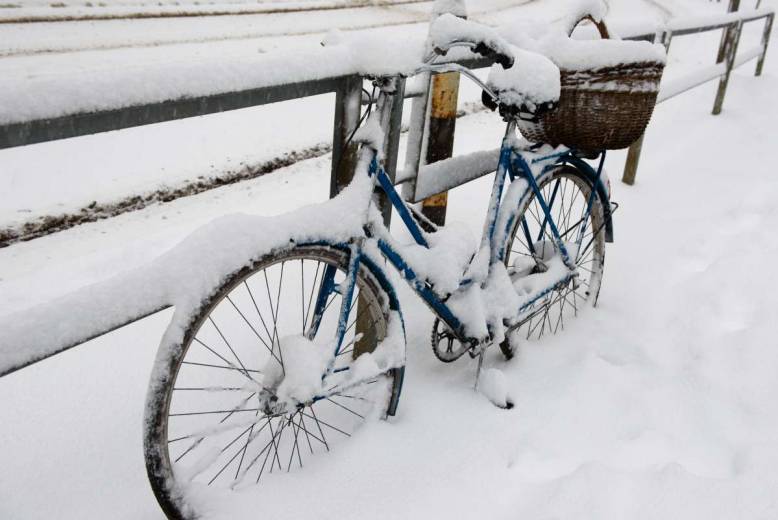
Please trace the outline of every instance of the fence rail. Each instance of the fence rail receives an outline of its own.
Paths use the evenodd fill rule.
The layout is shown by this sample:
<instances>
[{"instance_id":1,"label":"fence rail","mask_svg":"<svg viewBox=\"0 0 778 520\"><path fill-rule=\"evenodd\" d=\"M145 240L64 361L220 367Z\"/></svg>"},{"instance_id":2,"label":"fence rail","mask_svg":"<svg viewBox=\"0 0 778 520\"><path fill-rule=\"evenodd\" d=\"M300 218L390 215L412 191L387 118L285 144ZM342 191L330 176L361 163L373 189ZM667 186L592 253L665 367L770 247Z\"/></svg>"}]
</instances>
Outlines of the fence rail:
<instances>
[{"instance_id":1,"label":"fence rail","mask_svg":"<svg viewBox=\"0 0 778 520\"><path fill-rule=\"evenodd\" d=\"M674 97L715 79L719 79L719 85L714 102L713 116L721 113L731 72L751 60L758 59L755 72L756 77L761 75L764 61L767 51L775 13L769 9L759 9L752 12L730 12L719 21L694 27L690 27L682 21L672 24L667 28L656 33L653 41L663 43L669 52L672 40L680 36L693 35L719 30L723 30L722 41L717 59L717 63L671 81L663 81L658 98L658 103L664 102ZM761 43L745 52L737 53L744 24L764 19L765 25ZM629 148L622 179L625 184L634 185L644 140L644 135Z\"/></svg>"},{"instance_id":2,"label":"fence rail","mask_svg":"<svg viewBox=\"0 0 778 520\"><path fill-rule=\"evenodd\" d=\"M185 99L172 99L159 102L53 118L24 121L0 126L0 149L204 115L334 92L336 96L333 126L333 145L331 183L331 195L335 195L351 178L356 156L356 145L349 143L349 137L357 126L363 101L363 77L350 74L320 79L311 79L233 92L226 92ZM425 78L421 88L405 88L405 81L400 81L397 96L414 99L405 168L398 172L398 155L403 103L395 103L395 109L391 116L388 146L385 151L387 171L395 183L406 183L405 197L414 202L461 185L494 171L497 159L497 152L477 152L483 156L494 156L494 164L483 160L473 160L473 156L456 157L430 165L424 165L421 157L427 119L430 78ZM768 45L774 14L770 9L745 13L733 13L701 25L676 23L671 27L640 34L630 35L627 39L663 42L668 48L673 37L717 30L727 31L721 62L687 77L663 85L660 100L667 100L704 82L720 77L722 83L716 103L720 110L726 88L726 83L732 68L758 57L756 76L761 73ZM56 344L41 346L34 357L0 363L0 377L122 327L172 305L161 299L147 302L144 309L116 320L104 319L101 328L63 339ZM765 19L765 27L761 45L736 55L743 23ZM642 144L642 137L629 151L624 182L633 183ZM472 69L490 67L491 61L482 59L468 59L457 62ZM453 169L470 172L466 177L450 178L445 174ZM44 321L49 313L45 308L30 311ZM3 332L0 326L0 350L2 350ZM67 296L58 305L68 306Z\"/></svg>"}]
</instances>

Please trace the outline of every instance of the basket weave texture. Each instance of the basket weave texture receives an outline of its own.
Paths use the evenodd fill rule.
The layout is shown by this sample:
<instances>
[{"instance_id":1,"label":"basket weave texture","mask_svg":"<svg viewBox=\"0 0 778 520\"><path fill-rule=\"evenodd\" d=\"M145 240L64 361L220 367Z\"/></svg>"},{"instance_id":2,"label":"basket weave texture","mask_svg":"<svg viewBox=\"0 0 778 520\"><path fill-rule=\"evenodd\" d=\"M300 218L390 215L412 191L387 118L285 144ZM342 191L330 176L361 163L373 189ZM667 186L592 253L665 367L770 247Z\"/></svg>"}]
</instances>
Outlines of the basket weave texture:
<instances>
[{"instance_id":1,"label":"basket weave texture","mask_svg":"<svg viewBox=\"0 0 778 520\"><path fill-rule=\"evenodd\" d=\"M656 102L664 64L655 62L637 62L590 70L561 70L561 93L557 108L540 116L536 122L519 120L519 129L529 141L547 143L555 146L562 145L582 151L593 152L608 149L619 149L628 147L642 135L649 122ZM608 38L608 32L600 22L597 26L604 38Z\"/></svg>"}]
</instances>

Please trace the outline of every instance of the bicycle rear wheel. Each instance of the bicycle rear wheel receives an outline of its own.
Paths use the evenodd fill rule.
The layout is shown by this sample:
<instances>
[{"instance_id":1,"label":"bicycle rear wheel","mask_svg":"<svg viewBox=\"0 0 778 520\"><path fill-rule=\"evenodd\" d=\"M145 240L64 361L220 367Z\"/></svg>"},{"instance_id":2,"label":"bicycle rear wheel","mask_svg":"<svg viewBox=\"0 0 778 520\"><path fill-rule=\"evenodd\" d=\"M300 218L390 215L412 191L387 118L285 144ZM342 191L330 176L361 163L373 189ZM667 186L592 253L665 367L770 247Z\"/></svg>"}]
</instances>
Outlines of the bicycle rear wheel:
<instances>
[{"instance_id":1,"label":"bicycle rear wheel","mask_svg":"<svg viewBox=\"0 0 778 520\"><path fill-rule=\"evenodd\" d=\"M333 348L343 298L337 286L348 276L348 253L325 246L310 246L270 255L232 275L203 305L191 321L180 342L172 347L173 356L159 355L152 377L147 402L144 444L148 477L158 501L169 518L186 519L198 517L186 496L200 485L233 489L266 481L278 474L301 469L309 458L334 449L370 418L384 418L396 405L402 381L403 368L390 368L350 380L350 372L362 353L374 351L390 332L391 305L386 292L376 278L364 266L359 272L341 349L335 359L336 372L321 381L319 393L308 391L309 400L300 399L294 406L279 408L283 391L303 393L307 390L288 386L305 384L301 380L284 385L303 371L315 370L313 381L335 354ZM322 290L327 297L317 330L309 342L304 335L312 330L317 299Z\"/></svg>"},{"instance_id":2,"label":"bicycle rear wheel","mask_svg":"<svg viewBox=\"0 0 778 520\"><path fill-rule=\"evenodd\" d=\"M544 334L555 334L564 328L565 322L577 316L580 309L587 305L596 305L601 286L605 254L604 212L600 198L595 196L591 213L585 218L586 208L592 189L590 182L577 170L571 167L559 167L543 174L537 179L539 187L564 242L575 242L582 225L585 231L576 263L580 276L563 287L555 289L530 313L500 346L506 357L511 358L515 352L511 341L540 339ZM513 278L524 274L541 272L544 268L542 259L558 252L540 204L533 193L525 201L506 243L505 264Z\"/></svg>"}]
</instances>

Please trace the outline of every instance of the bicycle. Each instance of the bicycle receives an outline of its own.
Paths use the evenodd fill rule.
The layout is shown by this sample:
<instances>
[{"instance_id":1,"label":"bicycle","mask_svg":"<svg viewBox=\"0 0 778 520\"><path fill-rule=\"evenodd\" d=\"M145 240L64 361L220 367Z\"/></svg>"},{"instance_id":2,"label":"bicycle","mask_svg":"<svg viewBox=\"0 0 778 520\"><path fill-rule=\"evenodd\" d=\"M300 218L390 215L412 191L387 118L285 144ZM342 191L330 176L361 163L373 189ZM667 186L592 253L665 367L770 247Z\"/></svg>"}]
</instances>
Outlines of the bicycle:
<instances>
[{"instance_id":1,"label":"bicycle","mask_svg":"<svg viewBox=\"0 0 778 520\"><path fill-rule=\"evenodd\" d=\"M405 333L400 303L383 263L393 266L436 316L432 332L432 351L441 361L451 362L467 354L481 362L487 347L497 344L508 358L513 355L517 333L528 338L555 332L583 306L596 303L602 278L605 241L612 241L611 205L603 167L605 152L601 152L596 170L577 151L527 143L516 138L516 117L527 117L528 107L509 104L470 71L458 65L434 63L433 54L415 74L456 71L476 82L507 121L480 247L469 251L403 201L382 166L383 129L394 101L396 77L373 78L377 107L355 138L363 142L354 179L334 200L289 216L279 234L289 237L230 275L200 304L193 316L171 326L162 342L149 389L144 440L148 476L158 501L169 518L191 518L198 515L186 499L190 486L219 484L232 489L259 482L273 473L303 466L303 459L327 451L349 437L364 421L396 414L405 369ZM400 245L385 226L377 202L379 193L387 198L414 242ZM514 59L501 48L479 39L448 41L446 49L461 46L491 57L508 69ZM534 110L552 110L551 104Z\"/></svg>"}]
</instances>

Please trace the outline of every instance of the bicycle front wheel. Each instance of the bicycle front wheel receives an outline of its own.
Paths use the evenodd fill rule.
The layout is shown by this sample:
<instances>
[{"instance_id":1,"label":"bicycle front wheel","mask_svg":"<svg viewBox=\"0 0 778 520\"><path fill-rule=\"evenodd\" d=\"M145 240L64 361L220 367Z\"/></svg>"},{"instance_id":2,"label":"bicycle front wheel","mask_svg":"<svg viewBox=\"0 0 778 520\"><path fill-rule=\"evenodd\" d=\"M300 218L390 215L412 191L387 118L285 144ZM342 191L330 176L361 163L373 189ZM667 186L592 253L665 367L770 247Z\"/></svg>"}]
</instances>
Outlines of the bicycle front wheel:
<instances>
[{"instance_id":1,"label":"bicycle front wheel","mask_svg":"<svg viewBox=\"0 0 778 520\"><path fill-rule=\"evenodd\" d=\"M600 289L604 267L605 247L604 211L599 197L595 197L588 218L586 212L592 188L590 182L576 169L569 167L559 167L543 174L536 181L562 239L567 244L574 243L583 228L583 239L575 261L579 276L563 287L554 290L522 320L520 327L513 332L513 339L537 339L546 334L554 334L564 329L565 322L577 316L583 306L596 304ZM559 253L539 200L532 194L524 202L506 244L505 263L512 277L542 272L544 268L543 259ZM500 345L504 353L509 359L514 354L509 340Z\"/></svg>"},{"instance_id":2,"label":"bicycle front wheel","mask_svg":"<svg viewBox=\"0 0 778 520\"><path fill-rule=\"evenodd\" d=\"M336 357L333 347L343 304L340 284L348 277L348 252L325 246L310 246L270 255L232 275L203 305L186 330L180 345L173 345L172 356L159 355L152 377L147 403L144 444L148 477L158 501L169 518L186 519L198 517L187 498L199 485L232 489L267 481L282 473L301 470L310 458L335 449L369 418L384 418L396 403L402 381L402 368L389 368L357 377L350 372L363 352L374 352L390 331L390 300L373 273L362 267L358 273L352 305L348 306L346 333ZM321 388L289 406L280 406L283 385L296 374L314 369L313 382L321 381ZM327 363L334 363L334 371L324 379L316 376L325 372ZM321 294L324 298L321 306L316 306Z\"/></svg>"}]
</instances>

